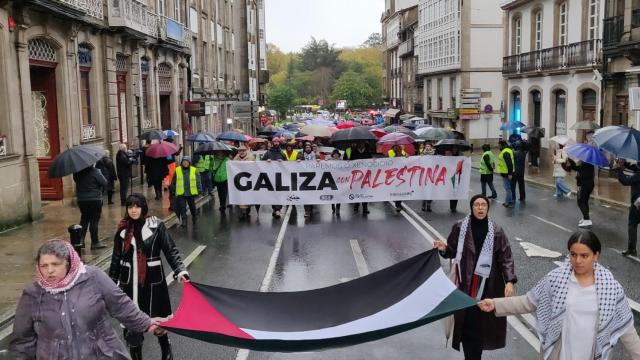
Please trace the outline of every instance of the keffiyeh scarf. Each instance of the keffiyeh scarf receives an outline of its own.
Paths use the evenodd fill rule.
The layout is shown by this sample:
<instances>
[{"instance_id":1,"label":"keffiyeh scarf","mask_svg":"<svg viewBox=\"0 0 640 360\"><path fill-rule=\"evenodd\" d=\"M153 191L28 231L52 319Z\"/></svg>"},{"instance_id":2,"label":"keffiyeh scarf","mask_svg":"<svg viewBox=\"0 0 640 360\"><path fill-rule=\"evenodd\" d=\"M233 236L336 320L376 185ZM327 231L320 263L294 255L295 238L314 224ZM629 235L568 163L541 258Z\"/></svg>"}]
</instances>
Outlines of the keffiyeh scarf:
<instances>
[{"instance_id":1,"label":"keffiyeh scarf","mask_svg":"<svg viewBox=\"0 0 640 360\"><path fill-rule=\"evenodd\" d=\"M81 274L86 273L85 267L80 258L70 243L65 242L65 245L69 251L70 257L69 271L65 277L58 282L53 283L49 282L41 272L37 263L36 266L36 281L47 293L55 294L66 291L75 285L75 283Z\"/></svg>"},{"instance_id":2,"label":"keffiyeh scarf","mask_svg":"<svg viewBox=\"0 0 640 360\"><path fill-rule=\"evenodd\" d=\"M622 287L614 278L611 272L600 265L596 263L594 271L595 275L596 290L598 301L598 324L595 342L595 350L594 359L599 360L607 359L612 349L626 329L633 321L633 315ZM561 334L568 292L568 282L572 272L571 263L567 260L562 266L550 272L532 289L527 294L529 300L537 306L536 314L537 328L543 351L544 359L548 359L557 341L561 338Z\"/></svg>"},{"instance_id":3,"label":"keffiyeh scarf","mask_svg":"<svg viewBox=\"0 0 640 360\"><path fill-rule=\"evenodd\" d=\"M488 224L488 229L474 272L474 280L471 285L471 296L476 298L476 300L481 300L487 280L491 272L494 246L494 222L487 218ZM457 250L455 261L458 264L460 264L463 249L466 236L469 226L471 215L467 215L462 222L458 239ZM476 279L480 278L480 283L478 288Z\"/></svg>"}]
</instances>

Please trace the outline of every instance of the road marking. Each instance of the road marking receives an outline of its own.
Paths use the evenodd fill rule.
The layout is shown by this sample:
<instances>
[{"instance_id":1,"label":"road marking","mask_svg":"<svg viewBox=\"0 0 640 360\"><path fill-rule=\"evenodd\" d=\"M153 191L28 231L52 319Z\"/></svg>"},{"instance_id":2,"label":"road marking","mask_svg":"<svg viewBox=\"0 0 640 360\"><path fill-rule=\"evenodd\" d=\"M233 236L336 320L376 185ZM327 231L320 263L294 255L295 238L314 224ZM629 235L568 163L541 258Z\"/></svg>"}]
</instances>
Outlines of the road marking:
<instances>
[{"instance_id":1,"label":"road marking","mask_svg":"<svg viewBox=\"0 0 640 360\"><path fill-rule=\"evenodd\" d=\"M640 263L640 258L633 256L626 256L626 258L634 261ZM610 248L610 250L611 250L622 256L622 251L619 250L614 248Z\"/></svg>"},{"instance_id":2,"label":"road marking","mask_svg":"<svg viewBox=\"0 0 640 360\"><path fill-rule=\"evenodd\" d=\"M265 292L269 289L279 254L282 246L283 240L289 221L293 208L293 206L288 206L279 232L276 241L272 255L259 290L261 292ZM248 359L250 351L246 349L239 349L236 356L236 360L244 360Z\"/></svg>"},{"instance_id":3,"label":"road marking","mask_svg":"<svg viewBox=\"0 0 640 360\"><path fill-rule=\"evenodd\" d=\"M188 268L193 261L205 250L207 246L203 245L199 245L185 258L184 262L185 268ZM174 280L174 271L171 271L166 277L167 286L169 286Z\"/></svg>"},{"instance_id":4,"label":"road marking","mask_svg":"<svg viewBox=\"0 0 640 360\"><path fill-rule=\"evenodd\" d=\"M535 215L530 215L533 217L541 221L554 226L564 231L569 233L573 233L574 231L562 226L550 221L543 218L539 217Z\"/></svg>"},{"instance_id":5,"label":"road marking","mask_svg":"<svg viewBox=\"0 0 640 360\"><path fill-rule=\"evenodd\" d=\"M540 344L540 340L515 316L508 316L507 319L508 323L537 351L535 352L539 352Z\"/></svg>"},{"instance_id":6,"label":"road marking","mask_svg":"<svg viewBox=\"0 0 640 360\"><path fill-rule=\"evenodd\" d=\"M446 242L446 238L443 236L425 220L411 208L408 206L403 202L401 204L404 210L405 211L410 214L428 230L432 234L438 239L442 241Z\"/></svg>"},{"instance_id":7,"label":"road marking","mask_svg":"<svg viewBox=\"0 0 640 360\"><path fill-rule=\"evenodd\" d=\"M524 250L526 255L529 257L543 257L556 258L561 256L562 254L558 252L547 249L529 242L520 242L520 244Z\"/></svg>"},{"instance_id":8,"label":"road marking","mask_svg":"<svg viewBox=\"0 0 640 360\"><path fill-rule=\"evenodd\" d=\"M369 274L369 270L365 259L360 246L357 239L351 239L350 242L351 247L354 257L357 269L360 276L364 276Z\"/></svg>"},{"instance_id":9,"label":"road marking","mask_svg":"<svg viewBox=\"0 0 640 360\"><path fill-rule=\"evenodd\" d=\"M556 266L560 267L563 266L564 262L560 261L555 261L553 262Z\"/></svg>"},{"instance_id":10,"label":"road marking","mask_svg":"<svg viewBox=\"0 0 640 360\"><path fill-rule=\"evenodd\" d=\"M523 241L523 239L519 237L515 237L516 241L520 241L519 242Z\"/></svg>"},{"instance_id":11,"label":"road marking","mask_svg":"<svg viewBox=\"0 0 640 360\"><path fill-rule=\"evenodd\" d=\"M408 222L412 224L417 231L428 241L430 245L433 245L435 239L426 231L410 216L404 211L399 212ZM395 204L393 204L390 200L388 203L395 208Z\"/></svg>"}]
</instances>

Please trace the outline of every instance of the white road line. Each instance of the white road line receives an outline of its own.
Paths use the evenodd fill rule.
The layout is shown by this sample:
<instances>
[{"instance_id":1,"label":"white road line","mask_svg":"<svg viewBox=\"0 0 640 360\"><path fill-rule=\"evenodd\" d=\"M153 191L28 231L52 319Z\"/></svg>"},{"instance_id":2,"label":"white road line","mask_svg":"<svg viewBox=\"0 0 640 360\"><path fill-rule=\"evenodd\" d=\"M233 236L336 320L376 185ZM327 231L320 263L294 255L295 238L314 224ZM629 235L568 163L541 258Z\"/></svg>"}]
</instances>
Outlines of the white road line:
<instances>
[{"instance_id":1,"label":"white road line","mask_svg":"<svg viewBox=\"0 0 640 360\"><path fill-rule=\"evenodd\" d=\"M521 315L529 327L535 329L535 327L536 321L532 314L529 313Z\"/></svg>"},{"instance_id":2,"label":"white road line","mask_svg":"<svg viewBox=\"0 0 640 360\"><path fill-rule=\"evenodd\" d=\"M185 258L184 263L185 267L188 268L193 261L206 249L206 245L199 245ZM166 277L167 286L169 286L174 280L174 271L171 271Z\"/></svg>"},{"instance_id":3,"label":"white road line","mask_svg":"<svg viewBox=\"0 0 640 360\"><path fill-rule=\"evenodd\" d=\"M639 258L635 256L627 256L625 257L633 261L640 263L640 258ZM609 249L615 252L620 255L622 255L622 252L620 250L613 248L611 248Z\"/></svg>"},{"instance_id":4,"label":"white road line","mask_svg":"<svg viewBox=\"0 0 640 360\"><path fill-rule=\"evenodd\" d=\"M405 211L410 214L428 230L432 234L438 239L442 241L446 242L446 238L443 236L425 220L411 208L403 202L402 206Z\"/></svg>"},{"instance_id":5,"label":"white road line","mask_svg":"<svg viewBox=\"0 0 640 360\"><path fill-rule=\"evenodd\" d=\"M524 339L526 341L538 352L540 347L540 341L517 317L513 316L508 316L507 319L508 322Z\"/></svg>"},{"instance_id":6,"label":"white road line","mask_svg":"<svg viewBox=\"0 0 640 360\"><path fill-rule=\"evenodd\" d=\"M357 269L360 276L364 276L370 273L365 259L360 246L357 239L350 239L350 243Z\"/></svg>"},{"instance_id":7,"label":"white road line","mask_svg":"<svg viewBox=\"0 0 640 360\"><path fill-rule=\"evenodd\" d=\"M562 254L559 252L547 249L538 245L528 242L523 242L518 242L522 247L528 257L539 257L556 258L561 256Z\"/></svg>"},{"instance_id":8,"label":"white road line","mask_svg":"<svg viewBox=\"0 0 640 360\"><path fill-rule=\"evenodd\" d=\"M288 206L279 232L276 241L272 255L259 290L261 292L266 292L270 286L277 261L282 245L284 237L289 221L293 208L293 206ZM246 349L239 349L236 356L236 360L244 360L248 359L250 351Z\"/></svg>"},{"instance_id":9,"label":"white road line","mask_svg":"<svg viewBox=\"0 0 640 360\"><path fill-rule=\"evenodd\" d=\"M560 229L569 233L573 233L574 231L562 226L550 221L543 218L539 217L535 215L530 215L533 217L541 221L556 227Z\"/></svg>"},{"instance_id":10,"label":"white road line","mask_svg":"<svg viewBox=\"0 0 640 360\"><path fill-rule=\"evenodd\" d=\"M406 213L406 212L402 211L400 213L408 222L412 224L417 231L428 241L431 246L434 242L434 238L426 231L410 216ZM392 202L388 202L389 204L395 208L395 206ZM428 247L431 248L432 246Z\"/></svg>"}]
</instances>

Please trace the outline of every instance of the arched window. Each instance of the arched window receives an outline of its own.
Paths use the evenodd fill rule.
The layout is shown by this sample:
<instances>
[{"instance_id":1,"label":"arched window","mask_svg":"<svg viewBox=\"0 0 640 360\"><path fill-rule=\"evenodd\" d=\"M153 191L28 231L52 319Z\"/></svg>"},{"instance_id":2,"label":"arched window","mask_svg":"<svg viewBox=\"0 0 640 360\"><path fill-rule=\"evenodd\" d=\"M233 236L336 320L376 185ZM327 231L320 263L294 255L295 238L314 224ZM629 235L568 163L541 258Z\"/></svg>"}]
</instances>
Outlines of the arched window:
<instances>
[{"instance_id":1,"label":"arched window","mask_svg":"<svg viewBox=\"0 0 640 360\"><path fill-rule=\"evenodd\" d=\"M540 91L536 90L530 91L530 96L532 109L530 109L533 122L532 125L535 127L541 127L541 123L542 97Z\"/></svg>"},{"instance_id":2,"label":"arched window","mask_svg":"<svg viewBox=\"0 0 640 360\"><path fill-rule=\"evenodd\" d=\"M520 91L514 89L511 93L511 115L510 117L512 121L521 121L521 95Z\"/></svg>"},{"instance_id":3,"label":"arched window","mask_svg":"<svg viewBox=\"0 0 640 360\"><path fill-rule=\"evenodd\" d=\"M149 87L149 62L148 58L144 57L140 59L141 76L142 92L142 97L143 113L144 115L142 125L144 129L148 129L152 127L152 123L151 118L152 118L150 106L148 89Z\"/></svg>"},{"instance_id":4,"label":"arched window","mask_svg":"<svg viewBox=\"0 0 640 360\"><path fill-rule=\"evenodd\" d=\"M92 49L90 45L82 42L78 47L79 78L80 98L82 122L82 140L84 141L92 139L96 137L96 127L92 120L91 107L90 74L92 67Z\"/></svg>"},{"instance_id":5,"label":"arched window","mask_svg":"<svg viewBox=\"0 0 640 360\"><path fill-rule=\"evenodd\" d=\"M597 94L593 89L586 89L581 92L581 101L582 115L582 119L577 120L592 121L596 121Z\"/></svg>"},{"instance_id":6,"label":"arched window","mask_svg":"<svg viewBox=\"0 0 640 360\"><path fill-rule=\"evenodd\" d=\"M567 135L566 109L567 96L565 91L561 89L554 91L555 107L554 111L555 119L555 135Z\"/></svg>"}]
</instances>

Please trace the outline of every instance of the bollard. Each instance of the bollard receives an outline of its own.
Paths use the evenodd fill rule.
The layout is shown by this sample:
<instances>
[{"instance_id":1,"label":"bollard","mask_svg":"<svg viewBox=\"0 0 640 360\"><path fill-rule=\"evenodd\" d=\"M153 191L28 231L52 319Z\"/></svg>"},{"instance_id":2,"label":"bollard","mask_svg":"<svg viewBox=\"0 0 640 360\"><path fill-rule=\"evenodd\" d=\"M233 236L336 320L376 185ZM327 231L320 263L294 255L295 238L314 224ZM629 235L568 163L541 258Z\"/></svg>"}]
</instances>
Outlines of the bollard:
<instances>
[{"instance_id":1,"label":"bollard","mask_svg":"<svg viewBox=\"0 0 640 360\"><path fill-rule=\"evenodd\" d=\"M75 250L78 254L79 255L81 255L81 249L84 248L84 242L82 238L82 226L77 224L74 224L68 227L68 231L70 236L70 240L71 244Z\"/></svg>"}]
</instances>

